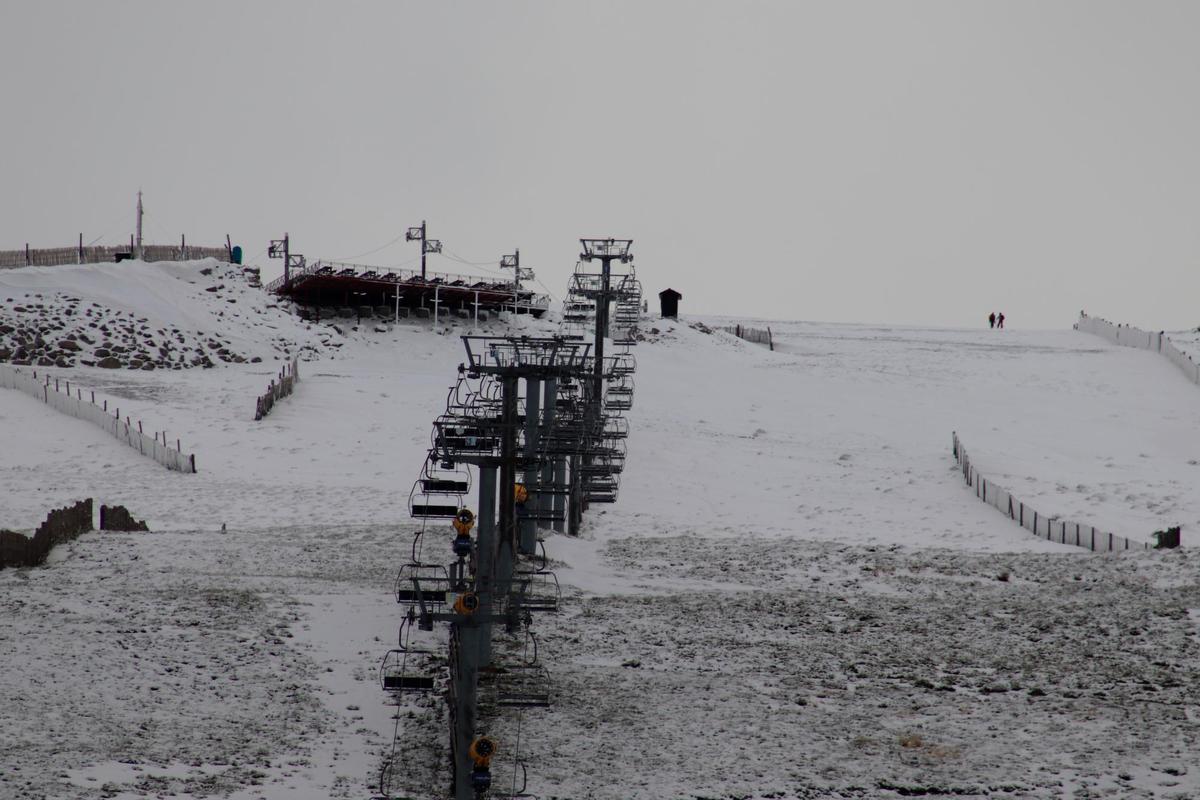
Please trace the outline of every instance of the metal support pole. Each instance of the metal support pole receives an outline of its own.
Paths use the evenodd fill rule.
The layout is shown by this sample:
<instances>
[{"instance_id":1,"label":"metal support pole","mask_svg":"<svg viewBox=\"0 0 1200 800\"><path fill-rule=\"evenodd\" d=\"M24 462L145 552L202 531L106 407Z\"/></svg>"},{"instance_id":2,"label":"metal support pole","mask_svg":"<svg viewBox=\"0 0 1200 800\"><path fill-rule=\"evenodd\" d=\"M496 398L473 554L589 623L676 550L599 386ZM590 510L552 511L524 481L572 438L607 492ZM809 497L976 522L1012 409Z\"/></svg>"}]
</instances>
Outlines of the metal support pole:
<instances>
[{"instance_id":1,"label":"metal support pole","mask_svg":"<svg viewBox=\"0 0 1200 800\"><path fill-rule=\"evenodd\" d=\"M478 532L477 537L476 590L480 599L480 617L486 620L492 614L495 583L495 571L497 538L496 533L496 491L497 471L494 466L480 466L479 471L479 503L477 511ZM485 623L485 630L479 640L480 665L487 666L491 664L491 623Z\"/></svg>"},{"instance_id":2,"label":"metal support pole","mask_svg":"<svg viewBox=\"0 0 1200 800\"><path fill-rule=\"evenodd\" d=\"M134 259L142 260L143 238L142 232L143 226L143 215L142 192L139 188L138 194L136 226L136 246L134 249Z\"/></svg>"},{"instance_id":3,"label":"metal support pole","mask_svg":"<svg viewBox=\"0 0 1200 800\"><path fill-rule=\"evenodd\" d=\"M475 794L470 781L472 766L469 749L474 733L477 702L477 683L480 664L478 646L479 628L471 624L453 623L452 637L456 632L460 643L456 650L457 665L450 664L451 679L454 683L454 729L452 734L455 738L454 793L455 800L475 800Z\"/></svg>"},{"instance_id":4,"label":"metal support pole","mask_svg":"<svg viewBox=\"0 0 1200 800\"><path fill-rule=\"evenodd\" d=\"M555 508L557 498L562 497L558 492L559 488L555 480L555 458L551 457L541 464L540 477L538 483L544 487L550 487L552 491L548 494L543 494L539 499L538 508L554 517L558 515ZM543 382L542 415L542 437L549 437L554 428L555 420L557 392L557 379L550 378ZM552 521L546 527L556 526L558 522Z\"/></svg>"},{"instance_id":5,"label":"metal support pole","mask_svg":"<svg viewBox=\"0 0 1200 800\"><path fill-rule=\"evenodd\" d=\"M421 247L421 274L422 282L424 282L426 278L426 247L425 243L426 239L426 221L422 220L421 231L420 237Z\"/></svg>"},{"instance_id":6,"label":"metal support pole","mask_svg":"<svg viewBox=\"0 0 1200 800\"><path fill-rule=\"evenodd\" d=\"M440 285L436 285L435 290L433 304L433 326L436 331L438 321L439 299Z\"/></svg>"},{"instance_id":7,"label":"metal support pole","mask_svg":"<svg viewBox=\"0 0 1200 800\"><path fill-rule=\"evenodd\" d=\"M540 497L534 493L532 487L538 483L538 469L533 463L537 456L539 443L541 381L536 378L528 377L526 383L525 441L524 452L527 463L523 478L526 486L530 493L526 505L527 510L536 515L541 505ZM536 551L537 519L524 518L520 520L519 533L519 552L524 555L533 555Z\"/></svg>"},{"instance_id":8,"label":"metal support pole","mask_svg":"<svg viewBox=\"0 0 1200 800\"><path fill-rule=\"evenodd\" d=\"M553 466L553 483L560 489L552 497L554 514L559 518L553 521L553 528L556 532L563 533L567 528L566 516L568 496L562 492L563 487L567 486L568 476L566 457L559 456L554 459Z\"/></svg>"},{"instance_id":9,"label":"metal support pole","mask_svg":"<svg viewBox=\"0 0 1200 800\"><path fill-rule=\"evenodd\" d=\"M516 472L517 442L518 381L515 376L503 376L502 381L501 456L500 479L498 488L499 508L498 552L495 573L498 584L507 587L510 583L514 568L517 539L517 529L515 515L514 493Z\"/></svg>"},{"instance_id":10,"label":"metal support pole","mask_svg":"<svg viewBox=\"0 0 1200 800\"><path fill-rule=\"evenodd\" d=\"M580 532L583 496L580 470L582 459L580 455L574 455L569 458L570 492L568 506L568 518L567 533L572 536L578 536Z\"/></svg>"}]
</instances>

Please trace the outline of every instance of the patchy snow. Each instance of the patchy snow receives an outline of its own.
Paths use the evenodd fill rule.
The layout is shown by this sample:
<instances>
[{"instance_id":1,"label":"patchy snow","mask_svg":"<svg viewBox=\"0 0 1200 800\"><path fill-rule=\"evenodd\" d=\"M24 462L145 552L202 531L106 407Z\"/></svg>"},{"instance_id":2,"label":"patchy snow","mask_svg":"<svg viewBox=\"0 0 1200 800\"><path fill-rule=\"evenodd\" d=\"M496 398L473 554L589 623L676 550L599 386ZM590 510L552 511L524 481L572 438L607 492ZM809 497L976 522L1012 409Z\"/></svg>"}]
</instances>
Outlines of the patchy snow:
<instances>
[{"instance_id":1,"label":"patchy snow","mask_svg":"<svg viewBox=\"0 0 1200 800\"><path fill-rule=\"evenodd\" d=\"M1195 757L1200 707L1197 558L1186 546L1200 519L1200 406L1195 388L1163 359L1071 331L958 330L773 322L777 351L673 321L645 320L620 501L588 512L580 539L547 533L546 548L568 598L562 613L537 619L541 658L552 672L555 706L521 716L519 757L529 765L529 789L543 798L896 797L918 792L1001 797L1191 797L1200 794ZM62 547L46 568L0 571L0 638L5 644L0 727L20 744L0 750L0 797L367 797L399 729L402 784L417 796L441 796L445 783L445 706L435 693L392 706L378 687L378 664L398 633L391 583L412 542L406 500L462 353L460 320L432 333L428 321L355 329L305 324L244 282L223 281L235 304L191 283L197 264L6 270L1 290L38 294L52 310L96 302L163 327L217 334L249 362L183 370L50 369L195 451L199 474L173 474L91 427L14 392L0 392L0 527L32 529L50 508L84 497L126 505L154 534L90 534ZM1141 538L1168 524L1183 524L1185 550L1101 556L1034 538L963 487L949 450L956 429L980 468L1040 510ZM253 404L283 355L304 351L299 389L256 423ZM496 785L510 785L518 720L507 711L487 723L500 742ZM418 636L418 645L444 650L444 630ZM552 323L519 318L518 330L549 331ZM519 652L520 637L499 641L500 652Z\"/></svg>"}]
</instances>

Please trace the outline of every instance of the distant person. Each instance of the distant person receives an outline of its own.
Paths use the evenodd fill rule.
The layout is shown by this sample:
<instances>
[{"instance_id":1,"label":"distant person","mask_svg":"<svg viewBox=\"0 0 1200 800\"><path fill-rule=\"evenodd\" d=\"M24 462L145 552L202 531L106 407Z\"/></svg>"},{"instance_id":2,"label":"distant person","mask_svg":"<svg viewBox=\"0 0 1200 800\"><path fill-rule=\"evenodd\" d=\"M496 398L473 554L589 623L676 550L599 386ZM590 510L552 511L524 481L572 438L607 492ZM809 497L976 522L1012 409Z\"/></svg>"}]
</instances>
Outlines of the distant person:
<instances>
[{"instance_id":1,"label":"distant person","mask_svg":"<svg viewBox=\"0 0 1200 800\"><path fill-rule=\"evenodd\" d=\"M994 329L996 324L996 320L997 318L995 312L989 314L988 320L989 322L989 327Z\"/></svg>"},{"instance_id":2,"label":"distant person","mask_svg":"<svg viewBox=\"0 0 1200 800\"><path fill-rule=\"evenodd\" d=\"M996 327L999 329L1004 329L1005 315L1001 311L997 317Z\"/></svg>"}]
</instances>

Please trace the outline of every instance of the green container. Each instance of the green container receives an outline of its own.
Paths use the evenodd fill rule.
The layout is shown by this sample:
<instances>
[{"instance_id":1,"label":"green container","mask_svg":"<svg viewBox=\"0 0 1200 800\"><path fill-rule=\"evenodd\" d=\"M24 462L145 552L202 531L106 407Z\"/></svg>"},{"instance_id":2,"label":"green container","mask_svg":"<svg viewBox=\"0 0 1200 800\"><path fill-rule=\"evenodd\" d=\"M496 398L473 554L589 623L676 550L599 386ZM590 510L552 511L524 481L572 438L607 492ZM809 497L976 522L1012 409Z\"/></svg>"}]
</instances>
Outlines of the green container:
<instances>
[{"instance_id":1,"label":"green container","mask_svg":"<svg viewBox=\"0 0 1200 800\"><path fill-rule=\"evenodd\" d=\"M232 264L238 265L242 264L242 259L243 255L241 246L232 246L230 254Z\"/></svg>"}]
</instances>

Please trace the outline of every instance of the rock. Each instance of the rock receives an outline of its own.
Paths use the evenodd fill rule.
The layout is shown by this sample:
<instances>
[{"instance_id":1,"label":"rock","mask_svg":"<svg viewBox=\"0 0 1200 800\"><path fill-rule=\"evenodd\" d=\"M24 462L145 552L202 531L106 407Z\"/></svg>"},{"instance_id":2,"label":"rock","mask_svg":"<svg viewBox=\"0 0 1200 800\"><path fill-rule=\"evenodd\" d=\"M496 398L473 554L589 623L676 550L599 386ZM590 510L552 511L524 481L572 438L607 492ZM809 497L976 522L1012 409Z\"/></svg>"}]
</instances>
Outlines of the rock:
<instances>
[{"instance_id":1,"label":"rock","mask_svg":"<svg viewBox=\"0 0 1200 800\"><path fill-rule=\"evenodd\" d=\"M12 356L14 351L8 348L0 347L0 360L7 360Z\"/></svg>"},{"instance_id":2,"label":"rock","mask_svg":"<svg viewBox=\"0 0 1200 800\"><path fill-rule=\"evenodd\" d=\"M108 356L100 359L95 365L99 367L111 369L121 368L123 364L121 360L112 356Z\"/></svg>"},{"instance_id":3,"label":"rock","mask_svg":"<svg viewBox=\"0 0 1200 800\"><path fill-rule=\"evenodd\" d=\"M255 356L250 359L251 364L252 363L261 363L263 359L259 356Z\"/></svg>"},{"instance_id":4,"label":"rock","mask_svg":"<svg viewBox=\"0 0 1200 800\"><path fill-rule=\"evenodd\" d=\"M101 347L95 349L94 354L96 357L101 358L109 357L112 353L109 349Z\"/></svg>"},{"instance_id":5,"label":"rock","mask_svg":"<svg viewBox=\"0 0 1200 800\"><path fill-rule=\"evenodd\" d=\"M61 349L66 351L77 352L81 349L77 342L72 339L63 339L57 344Z\"/></svg>"},{"instance_id":6,"label":"rock","mask_svg":"<svg viewBox=\"0 0 1200 800\"><path fill-rule=\"evenodd\" d=\"M55 362L51 359L45 356L42 356L37 359L37 365L42 366L54 366Z\"/></svg>"},{"instance_id":7,"label":"rock","mask_svg":"<svg viewBox=\"0 0 1200 800\"><path fill-rule=\"evenodd\" d=\"M151 371L156 369L156 364L152 361L147 361L142 365L141 369L145 371Z\"/></svg>"}]
</instances>

